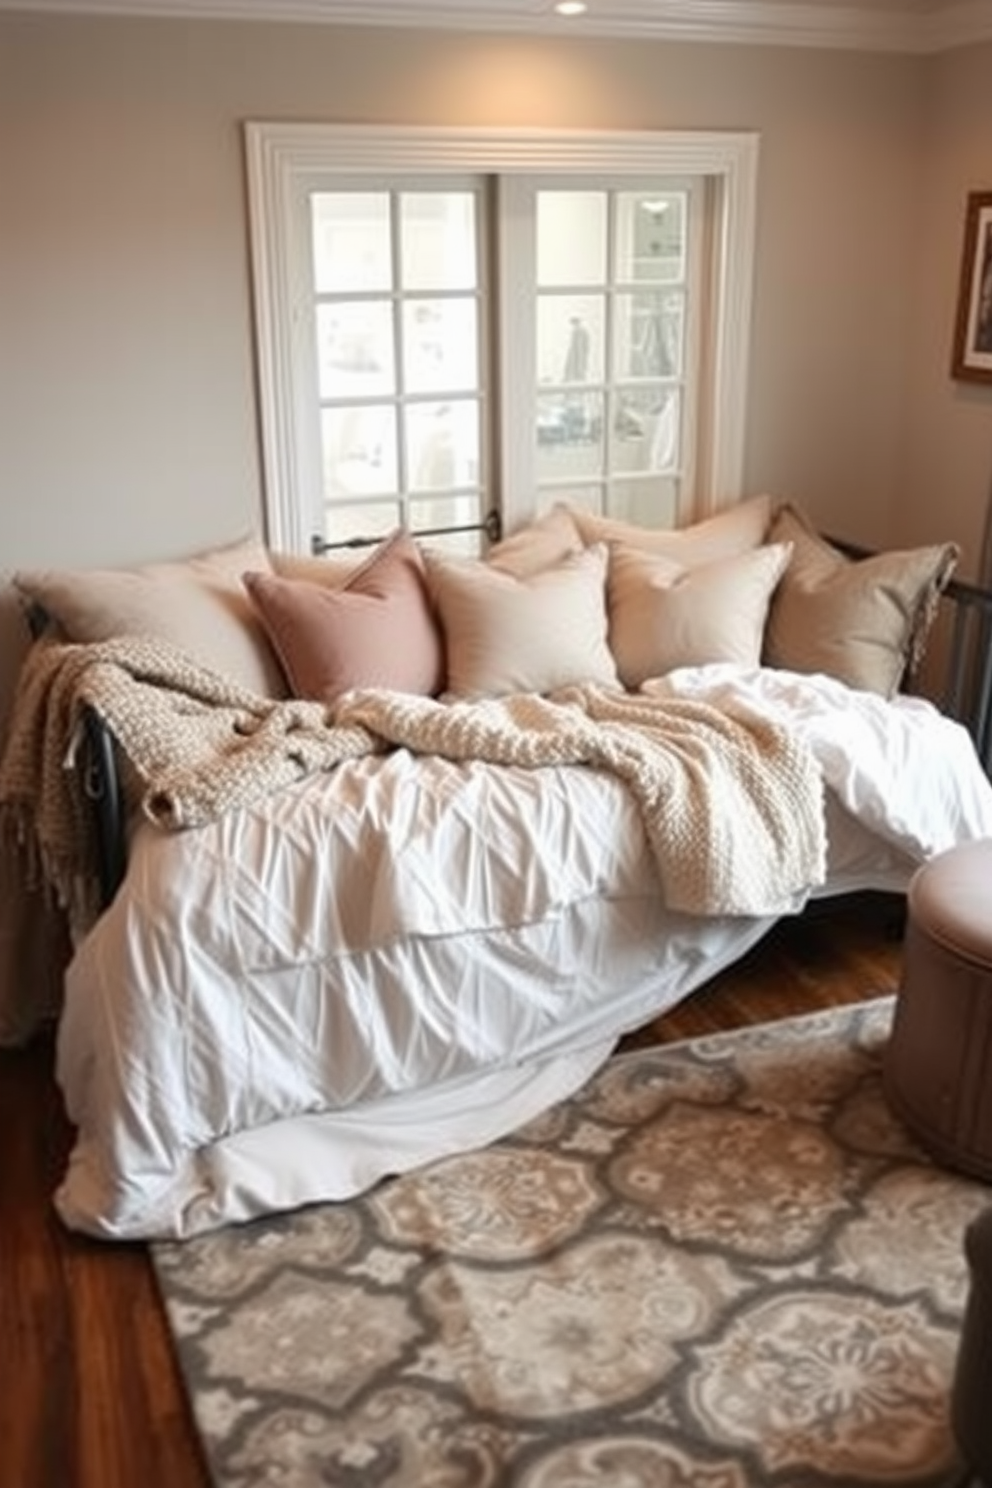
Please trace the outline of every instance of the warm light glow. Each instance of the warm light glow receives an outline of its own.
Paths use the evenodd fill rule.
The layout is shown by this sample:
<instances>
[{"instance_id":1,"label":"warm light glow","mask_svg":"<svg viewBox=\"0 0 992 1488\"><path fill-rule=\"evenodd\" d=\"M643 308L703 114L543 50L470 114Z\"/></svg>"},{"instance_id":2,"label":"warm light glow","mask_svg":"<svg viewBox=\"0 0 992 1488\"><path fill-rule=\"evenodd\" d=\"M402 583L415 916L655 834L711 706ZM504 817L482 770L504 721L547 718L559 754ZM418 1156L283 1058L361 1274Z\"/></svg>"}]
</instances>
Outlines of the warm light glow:
<instances>
[{"instance_id":1,"label":"warm light glow","mask_svg":"<svg viewBox=\"0 0 992 1488\"><path fill-rule=\"evenodd\" d=\"M576 16L585 13L587 7L583 0L558 0L554 8L559 15L566 16Z\"/></svg>"}]
</instances>

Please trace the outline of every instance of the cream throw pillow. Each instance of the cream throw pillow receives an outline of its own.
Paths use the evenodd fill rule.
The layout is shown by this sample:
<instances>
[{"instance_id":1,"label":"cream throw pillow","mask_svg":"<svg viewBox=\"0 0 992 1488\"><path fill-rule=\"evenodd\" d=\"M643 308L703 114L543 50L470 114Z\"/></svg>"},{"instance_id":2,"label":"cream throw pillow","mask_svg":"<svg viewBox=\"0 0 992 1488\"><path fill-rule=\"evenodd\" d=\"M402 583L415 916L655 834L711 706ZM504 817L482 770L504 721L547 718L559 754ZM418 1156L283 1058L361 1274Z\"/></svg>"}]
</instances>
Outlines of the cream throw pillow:
<instances>
[{"instance_id":1,"label":"cream throw pillow","mask_svg":"<svg viewBox=\"0 0 992 1488\"><path fill-rule=\"evenodd\" d=\"M622 683L631 690L678 667L726 661L752 667L760 663L764 628L771 597L788 563L791 551L789 544L763 546L743 554L684 569L665 557L616 543L611 545L608 584L609 642Z\"/></svg>"},{"instance_id":2,"label":"cream throw pillow","mask_svg":"<svg viewBox=\"0 0 992 1488\"><path fill-rule=\"evenodd\" d=\"M818 535L801 512L787 504L775 515L770 534L773 540L792 543L793 556L773 599L766 628L764 660L768 665L800 672L829 674L854 688L890 696L896 691L907 668L912 669L921 658L941 590L950 577L960 552L953 543L878 554L861 560L851 560Z\"/></svg>"},{"instance_id":3,"label":"cream throw pillow","mask_svg":"<svg viewBox=\"0 0 992 1488\"><path fill-rule=\"evenodd\" d=\"M461 698L504 695L517 692L545 693L568 684L590 682L616 686L618 677L607 643L607 621L605 601L606 546L600 544L562 558L560 562L522 579L480 561L444 559L426 554L429 581L446 639L448 694Z\"/></svg>"},{"instance_id":4,"label":"cream throw pillow","mask_svg":"<svg viewBox=\"0 0 992 1488\"><path fill-rule=\"evenodd\" d=\"M682 568L690 568L748 551L765 543L773 509L772 497L759 494L688 527L673 529L653 529L594 515L576 508L567 508L585 543L616 542L668 557Z\"/></svg>"},{"instance_id":5,"label":"cream throw pillow","mask_svg":"<svg viewBox=\"0 0 992 1488\"><path fill-rule=\"evenodd\" d=\"M266 697L285 698L286 685L276 657L242 586L241 575L248 568L271 573L268 551L259 539L253 537L182 560L120 569L51 570L16 573L13 583L25 599L41 606L71 642L92 643L122 636L149 636L178 646L204 665Z\"/></svg>"}]
</instances>

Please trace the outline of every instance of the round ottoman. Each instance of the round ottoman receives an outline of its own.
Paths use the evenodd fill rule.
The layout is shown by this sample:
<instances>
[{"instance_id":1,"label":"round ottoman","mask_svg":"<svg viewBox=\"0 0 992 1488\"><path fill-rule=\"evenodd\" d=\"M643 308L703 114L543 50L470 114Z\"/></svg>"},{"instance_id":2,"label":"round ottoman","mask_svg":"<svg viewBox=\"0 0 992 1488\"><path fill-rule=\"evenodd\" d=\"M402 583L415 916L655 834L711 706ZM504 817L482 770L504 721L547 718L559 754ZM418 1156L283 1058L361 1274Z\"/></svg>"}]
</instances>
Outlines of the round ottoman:
<instances>
[{"instance_id":1,"label":"round ottoman","mask_svg":"<svg viewBox=\"0 0 992 1488\"><path fill-rule=\"evenodd\" d=\"M891 1036L885 1051L883 1067L884 1089L891 1106L935 1157L970 1174L992 1180L992 838L960 845L934 858L916 872L909 886L902 976L896 1002Z\"/></svg>"}]
</instances>

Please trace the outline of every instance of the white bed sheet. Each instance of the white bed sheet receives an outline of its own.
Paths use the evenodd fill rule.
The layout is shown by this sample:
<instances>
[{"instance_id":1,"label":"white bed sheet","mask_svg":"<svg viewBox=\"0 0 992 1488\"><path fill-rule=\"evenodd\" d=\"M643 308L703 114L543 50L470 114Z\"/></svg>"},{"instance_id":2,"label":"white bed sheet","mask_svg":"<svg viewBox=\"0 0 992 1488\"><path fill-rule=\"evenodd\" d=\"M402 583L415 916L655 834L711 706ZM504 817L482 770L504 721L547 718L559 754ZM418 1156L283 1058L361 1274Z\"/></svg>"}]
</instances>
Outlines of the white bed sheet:
<instances>
[{"instance_id":1,"label":"white bed sheet","mask_svg":"<svg viewBox=\"0 0 992 1488\"><path fill-rule=\"evenodd\" d=\"M673 915L660 902L653 860L632 798L615 778L580 767L526 770L412 757L398 752L352 762L205 828L178 834L138 831L125 886L72 959L59 1033L58 1074L78 1136L55 1203L68 1225L107 1237L182 1236L307 1202L348 1197L392 1173L495 1139L578 1087L604 1061L620 1036L683 998L754 944L774 921ZM674 674L663 689L718 700L733 693L789 721L815 752L827 785L828 878L815 894L904 887L918 863L960 840L992 835L992 793L965 732L919 700L883 701L824 679L715 667Z\"/></svg>"}]
</instances>

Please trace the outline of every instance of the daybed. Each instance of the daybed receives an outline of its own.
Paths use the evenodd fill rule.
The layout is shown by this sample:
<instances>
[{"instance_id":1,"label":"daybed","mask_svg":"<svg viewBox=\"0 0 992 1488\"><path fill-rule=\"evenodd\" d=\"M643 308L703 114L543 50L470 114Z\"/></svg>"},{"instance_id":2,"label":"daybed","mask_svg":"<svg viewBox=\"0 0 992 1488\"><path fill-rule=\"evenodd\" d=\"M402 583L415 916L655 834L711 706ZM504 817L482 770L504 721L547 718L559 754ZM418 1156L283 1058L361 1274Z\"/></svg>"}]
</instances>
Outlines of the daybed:
<instances>
[{"instance_id":1,"label":"daybed","mask_svg":"<svg viewBox=\"0 0 992 1488\"><path fill-rule=\"evenodd\" d=\"M443 557L399 532L359 566L274 556L253 540L191 562L129 572L20 574L19 589L52 623L28 656L0 778L0 802L73 917L75 942L58 1029L58 1077L78 1136L55 1204L68 1225L105 1237L186 1236L227 1222L361 1191L383 1176L495 1138L575 1089L606 1059L619 1037L684 997L813 897L869 888L904 890L917 864L959 841L992 835L992 790L967 730L927 701L896 690L919 651L956 553L947 545L852 561L817 536L797 510L759 497L681 532L646 532L561 507L495 547L484 561ZM108 723L130 813L126 871L108 906L99 901L95 834L65 757L78 760L80 720L89 710Z\"/></svg>"}]
</instances>

